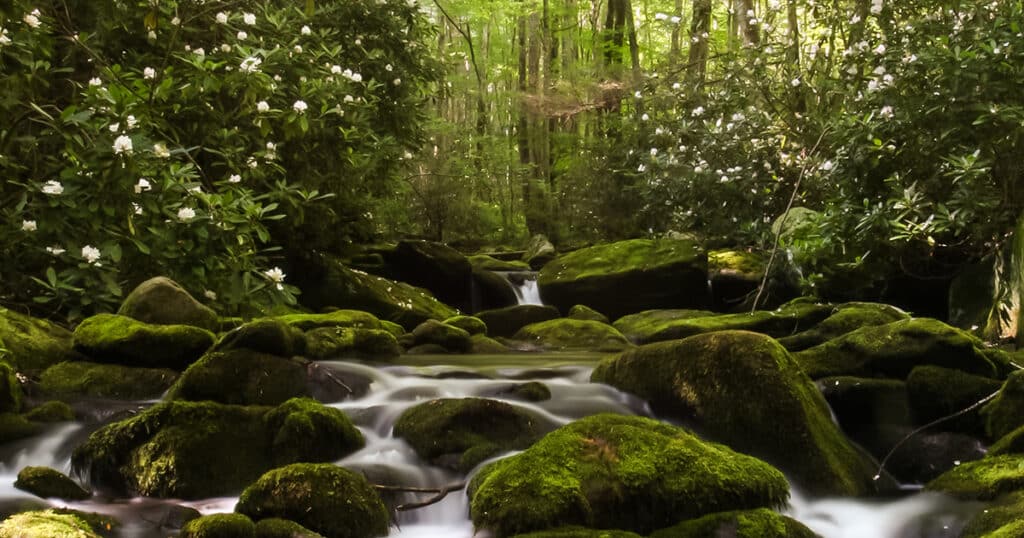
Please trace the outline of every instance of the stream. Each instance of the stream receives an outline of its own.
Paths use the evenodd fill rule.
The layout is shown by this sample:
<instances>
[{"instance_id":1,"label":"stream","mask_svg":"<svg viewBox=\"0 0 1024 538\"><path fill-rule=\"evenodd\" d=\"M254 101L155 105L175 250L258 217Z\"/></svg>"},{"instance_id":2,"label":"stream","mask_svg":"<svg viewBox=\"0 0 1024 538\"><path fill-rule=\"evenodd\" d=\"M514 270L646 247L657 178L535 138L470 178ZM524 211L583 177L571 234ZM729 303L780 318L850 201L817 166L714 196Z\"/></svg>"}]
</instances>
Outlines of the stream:
<instances>
[{"instance_id":1,"label":"stream","mask_svg":"<svg viewBox=\"0 0 1024 538\"><path fill-rule=\"evenodd\" d=\"M370 378L370 390L361 398L328 404L344 411L360 429L367 440L366 447L340 460L338 464L366 475L373 482L418 487L437 487L462 481L464 477L423 463L405 442L390 436L393 424L406 408L437 398L490 397L529 409L554 427L588 415L605 412L652 416L644 401L608 386L589 383L589 376L601 354L537 354L406 356L387 364L328 361L320 364L342 375ZM6 514L29 507L66 506L81 510L111 514L125 522L118 535L133 538L167 537L169 533L163 525L174 521L176 504L193 507L204 513L232 512L237 497L185 502L153 499L105 499L96 497L84 502L67 503L55 499L44 501L12 487L18 471L27 465L45 465L69 473L71 450L104 421L122 417L126 410L143 407L154 402L102 402L88 402L88 415L95 420L55 425L40 435L4 446L0 452L0 511ZM892 499L811 499L794 490L787 513L826 538L952 538L958 536L965 520L981 506L976 503L962 503L934 493L912 493ZM406 538L456 538L485 537L485 533L474 534L468 515L468 504L465 492L453 492L436 504L399 514L390 536ZM530 403L502 398L501 392L514 384L535 380L547 384L553 396L549 401ZM403 493L398 502L424 501L432 495Z\"/></svg>"}]
</instances>

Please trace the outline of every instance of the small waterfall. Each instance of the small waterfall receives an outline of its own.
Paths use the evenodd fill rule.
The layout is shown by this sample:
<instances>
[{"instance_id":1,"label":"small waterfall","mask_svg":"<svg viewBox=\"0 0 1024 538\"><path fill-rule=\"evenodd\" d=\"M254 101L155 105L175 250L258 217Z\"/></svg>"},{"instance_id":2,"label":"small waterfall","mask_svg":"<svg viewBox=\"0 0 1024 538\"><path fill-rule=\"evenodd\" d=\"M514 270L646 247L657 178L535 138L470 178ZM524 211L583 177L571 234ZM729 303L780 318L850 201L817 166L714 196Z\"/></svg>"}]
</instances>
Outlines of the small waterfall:
<instances>
[{"instance_id":1,"label":"small waterfall","mask_svg":"<svg viewBox=\"0 0 1024 538\"><path fill-rule=\"evenodd\" d=\"M506 278L516 294L518 304L523 305L543 305L540 295L537 279L537 272L532 272L523 271L521 272L498 272Z\"/></svg>"}]
</instances>

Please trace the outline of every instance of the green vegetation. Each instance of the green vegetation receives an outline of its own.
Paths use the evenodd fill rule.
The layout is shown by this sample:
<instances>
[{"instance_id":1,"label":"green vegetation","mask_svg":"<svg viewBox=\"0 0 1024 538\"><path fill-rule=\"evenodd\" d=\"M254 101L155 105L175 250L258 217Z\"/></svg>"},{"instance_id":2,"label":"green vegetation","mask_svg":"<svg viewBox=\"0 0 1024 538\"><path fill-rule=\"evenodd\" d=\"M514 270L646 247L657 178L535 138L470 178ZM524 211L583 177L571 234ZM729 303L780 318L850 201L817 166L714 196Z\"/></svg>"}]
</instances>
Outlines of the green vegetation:
<instances>
[{"instance_id":1,"label":"green vegetation","mask_svg":"<svg viewBox=\"0 0 1024 538\"><path fill-rule=\"evenodd\" d=\"M522 328L513 335L514 340L526 341L548 350L592 350L609 352L620 351L633 346L620 332L610 325L597 321L562 318L531 324Z\"/></svg>"},{"instance_id":2,"label":"green vegetation","mask_svg":"<svg viewBox=\"0 0 1024 538\"><path fill-rule=\"evenodd\" d=\"M187 325L155 325L142 322L124 316L108 314L98 314L87 319L77 326L74 333L74 347L95 361L122 364L128 366L184 370L214 344L215 338L210 331Z\"/></svg>"},{"instance_id":3,"label":"green vegetation","mask_svg":"<svg viewBox=\"0 0 1024 538\"><path fill-rule=\"evenodd\" d=\"M19 471L14 486L19 489L23 490L43 498L56 498L70 501L87 499L92 495L64 474L54 469L46 467L25 467Z\"/></svg>"},{"instance_id":4,"label":"green vegetation","mask_svg":"<svg viewBox=\"0 0 1024 538\"><path fill-rule=\"evenodd\" d=\"M945 473L926 485L928 490L943 492L964 499L989 501L998 498L1000 495L1024 489L1024 457L1020 453L986 457L980 460L964 463Z\"/></svg>"},{"instance_id":5,"label":"green vegetation","mask_svg":"<svg viewBox=\"0 0 1024 538\"><path fill-rule=\"evenodd\" d=\"M726 533L737 538L812 538L819 536L799 522L771 510L762 509L716 513L692 520L652 533L649 538L698 538L716 536Z\"/></svg>"},{"instance_id":6,"label":"green vegetation","mask_svg":"<svg viewBox=\"0 0 1024 538\"><path fill-rule=\"evenodd\" d=\"M60 363L46 369L40 376L38 390L49 397L88 396L104 398L133 399L158 398L175 382L179 375L176 371L164 368L142 368L112 364L103 364L81 361Z\"/></svg>"},{"instance_id":7,"label":"green vegetation","mask_svg":"<svg viewBox=\"0 0 1024 538\"><path fill-rule=\"evenodd\" d=\"M190 520L185 524L180 534L180 538L255 538L255 525L252 520L242 514L213 514Z\"/></svg>"},{"instance_id":8,"label":"green vegetation","mask_svg":"<svg viewBox=\"0 0 1024 538\"><path fill-rule=\"evenodd\" d=\"M55 510L25 512L13 515L4 520L0 525L0 538L21 538L26 536L53 537L102 538L81 516L69 513L60 513Z\"/></svg>"}]
</instances>

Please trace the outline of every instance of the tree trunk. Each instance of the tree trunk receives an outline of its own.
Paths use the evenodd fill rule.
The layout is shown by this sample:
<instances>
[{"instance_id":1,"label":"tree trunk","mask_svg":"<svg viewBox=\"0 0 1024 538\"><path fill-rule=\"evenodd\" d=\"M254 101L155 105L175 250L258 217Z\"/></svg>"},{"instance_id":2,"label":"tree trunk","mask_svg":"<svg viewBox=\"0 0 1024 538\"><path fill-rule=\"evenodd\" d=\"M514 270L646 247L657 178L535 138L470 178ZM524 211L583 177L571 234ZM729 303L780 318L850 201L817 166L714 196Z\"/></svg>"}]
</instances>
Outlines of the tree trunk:
<instances>
[{"instance_id":1,"label":"tree trunk","mask_svg":"<svg viewBox=\"0 0 1024 538\"><path fill-rule=\"evenodd\" d=\"M689 53L687 73L690 81L695 87L701 87L705 81L709 47L709 34L712 10L711 0L694 0L690 36L691 34L691 43Z\"/></svg>"}]
</instances>

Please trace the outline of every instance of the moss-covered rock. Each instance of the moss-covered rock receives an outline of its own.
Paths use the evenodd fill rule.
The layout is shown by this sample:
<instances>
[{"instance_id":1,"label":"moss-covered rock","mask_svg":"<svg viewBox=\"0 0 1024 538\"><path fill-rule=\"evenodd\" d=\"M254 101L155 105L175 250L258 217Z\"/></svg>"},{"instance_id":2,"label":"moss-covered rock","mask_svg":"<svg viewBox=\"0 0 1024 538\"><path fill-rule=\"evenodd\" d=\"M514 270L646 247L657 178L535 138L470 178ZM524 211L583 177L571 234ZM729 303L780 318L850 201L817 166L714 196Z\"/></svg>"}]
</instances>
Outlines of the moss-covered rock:
<instances>
[{"instance_id":1,"label":"moss-covered rock","mask_svg":"<svg viewBox=\"0 0 1024 538\"><path fill-rule=\"evenodd\" d=\"M480 318L473 316L460 315L444 320L444 324L462 329L472 335L476 335L478 334L487 335L487 326Z\"/></svg>"},{"instance_id":2,"label":"moss-covered rock","mask_svg":"<svg viewBox=\"0 0 1024 538\"><path fill-rule=\"evenodd\" d=\"M14 369L11 365L0 359L0 413L9 412L17 413L22 409L23 391ZM2 341L0 341L0 349L2 349Z\"/></svg>"},{"instance_id":3,"label":"moss-covered rock","mask_svg":"<svg viewBox=\"0 0 1024 538\"><path fill-rule=\"evenodd\" d=\"M121 495L132 494L156 497L205 498L222 495L236 494L267 470L281 464L296 461L335 461L363 445L353 446L347 441L346 428L328 424L312 415L308 408L316 403L282 404L298 408L288 413L300 415L294 419L266 407L225 405L212 402L169 402L156 405L128 419L108 425L96 431L73 452L72 465L76 472L88 476L92 485ZM340 412L334 415L338 421L348 422ZM334 447L327 453L323 450L324 446Z\"/></svg>"},{"instance_id":4,"label":"moss-covered rock","mask_svg":"<svg viewBox=\"0 0 1024 538\"><path fill-rule=\"evenodd\" d=\"M1006 454L997 456L986 457L976 461L965 463L941 475L926 485L927 490L943 492L961 499L990 501L1004 494L1024 489L1024 454Z\"/></svg>"},{"instance_id":5,"label":"moss-covered rock","mask_svg":"<svg viewBox=\"0 0 1024 538\"><path fill-rule=\"evenodd\" d=\"M381 329L393 335L396 339L401 337L406 334L406 330L400 325L396 323L386 320L380 320Z\"/></svg>"},{"instance_id":6,"label":"moss-covered rock","mask_svg":"<svg viewBox=\"0 0 1024 538\"><path fill-rule=\"evenodd\" d=\"M794 354L795 358L812 378L841 375L866 376L883 376L904 380L914 367L925 365L941 366L987 377L997 377L1004 368L996 350L988 350L981 341L969 334L933 319L915 318L876 326L863 327L822 344Z\"/></svg>"},{"instance_id":7,"label":"moss-covered rock","mask_svg":"<svg viewBox=\"0 0 1024 538\"><path fill-rule=\"evenodd\" d=\"M331 311L317 314L292 314L280 316L276 318L303 331L308 331L318 328L332 328L339 327L369 329L380 329L384 328L381 320L371 313L359 310L341 309L336 309Z\"/></svg>"},{"instance_id":8,"label":"moss-covered rock","mask_svg":"<svg viewBox=\"0 0 1024 538\"><path fill-rule=\"evenodd\" d=\"M471 348L470 353L477 354L488 354L507 353L512 351L509 347L496 340L481 334L471 336Z\"/></svg>"},{"instance_id":9,"label":"moss-covered rock","mask_svg":"<svg viewBox=\"0 0 1024 538\"><path fill-rule=\"evenodd\" d=\"M71 421L75 418L74 411L67 403L59 401L47 401L31 409L25 413L25 418L33 422L48 423Z\"/></svg>"},{"instance_id":10,"label":"moss-covered rock","mask_svg":"<svg viewBox=\"0 0 1024 538\"><path fill-rule=\"evenodd\" d=\"M102 538L82 517L68 513L58 513L52 510L24 512L12 515L0 523L0 538L71 538Z\"/></svg>"},{"instance_id":11,"label":"moss-covered rock","mask_svg":"<svg viewBox=\"0 0 1024 538\"><path fill-rule=\"evenodd\" d=\"M556 249L546 236L538 234L531 237L527 244L521 259L533 270L539 270L556 257L557 253Z\"/></svg>"},{"instance_id":12,"label":"moss-covered rock","mask_svg":"<svg viewBox=\"0 0 1024 538\"><path fill-rule=\"evenodd\" d=\"M796 334L779 338L779 342L790 351L798 351L818 345L863 327L883 325L897 321L909 319L909 315L895 307L880 303L851 302L837 305L829 317L812 327Z\"/></svg>"},{"instance_id":13,"label":"moss-covered rock","mask_svg":"<svg viewBox=\"0 0 1024 538\"><path fill-rule=\"evenodd\" d=\"M80 361L74 362L63 362L47 368L39 378L38 389L42 394L53 397L83 396L132 400L139 399L157 398L167 390L179 376L178 372L165 368L145 368Z\"/></svg>"},{"instance_id":14,"label":"moss-covered rock","mask_svg":"<svg viewBox=\"0 0 1024 538\"><path fill-rule=\"evenodd\" d=\"M708 259L708 275L712 296L713 308L718 311L736 312L740 310L749 310L765 271L765 260L759 253L736 250L712 250L707 253Z\"/></svg>"},{"instance_id":15,"label":"moss-covered rock","mask_svg":"<svg viewBox=\"0 0 1024 538\"><path fill-rule=\"evenodd\" d=\"M609 319L603 314L585 305L581 305L577 304L570 308L566 317L572 319L598 322L606 324L610 324Z\"/></svg>"},{"instance_id":16,"label":"moss-covered rock","mask_svg":"<svg viewBox=\"0 0 1024 538\"><path fill-rule=\"evenodd\" d=\"M633 342L643 343L647 336L654 334L663 327L681 320L710 317L717 315L709 310L681 309L657 309L644 311L624 316L614 321L613 326Z\"/></svg>"},{"instance_id":17,"label":"moss-covered rock","mask_svg":"<svg viewBox=\"0 0 1024 538\"><path fill-rule=\"evenodd\" d=\"M218 316L212 309L200 303L177 283L165 277L154 277L140 284L126 297L117 313L148 324L165 325L188 325L216 332L218 326Z\"/></svg>"},{"instance_id":18,"label":"moss-covered rock","mask_svg":"<svg viewBox=\"0 0 1024 538\"><path fill-rule=\"evenodd\" d=\"M294 397L311 395L311 390L308 381L307 362L300 358L288 358L256 352L248 349L241 348L232 350L210 352L191 365L170 388L166 395L167 400L215 401L226 404L251 405L276 405Z\"/></svg>"},{"instance_id":19,"label":"moss-covered rock","mask_svg":"<svg viewBox=\"0 0 1024 538\"><path fill-rule=\"evenodd\" d=\"M273 461L278 465L296 462L319 462L332 461L361 448L366 444L362 435L345 414L337 408L325 406L314 400L306 398L294 398L266 413L265 420L268 430L273 433L270 445Z\"/></svg>"},{"instance_id":20,"label":"moss-covered rock","mask_svg":"<svg viewBox=\"0 0 1024 538\"><path fill-rule=\"evenodd\" d=\"M488 328L488 334L493 337L511 337L521 328L530 324L555 319L560 317L558 310L551 306L529 305L516 305L503 308L478 312L474 314L485 323Z\"/></svg>"},{"instance_id":21,"label":"moss-covered rock","mask_svg":"<svg viewBox=\"0 0 1024 538\"><path fill-rule=\"evenodd\" d=\"M991 504L975 514L966 524L959 538L1017 538L1024 535L1024 491L1017 491L1000 497Z\"/></svg>"},{"instance_id":22,"label":"moss-covered rock","mask_svg":"<svg viewBox=\"0 0 1024 538\"><path fill-rule=\"evenodd\" d=\"M0 443L4 443L15 440L33 436L41 432L43 428L41 424L29 421L25 416L13 413L0 413Z\"/></svg>"},{"instance_id":23,"label":"moss-covered rock","mask_svg":"<svg viewBox=\"0 0 1024 538\"><path fill-rule=\"evenodd\" d=\"M254 538L256 526L250 518L241 514L213 514L193 519L186 523L179 534L179 538Z\"/></svg>"},{"instance_id":24,"label":"moss-covered rock","mask_svg":"<svg viewBox=\"0 0 1024 538\"><path fill-rule=\"evenodd\" d=\"M394 435L406 440L421 458L433 464L463 472L467 472L484 460L506 451L526 448L540 438L546 426L528 412L518 407L500 401L478 398L437 399L409 408L399 418L394 427Z\"/></svg>"},{"instance_id":25,"label":"moss-covered rock","mask_svg":"<svg viewBox=\"0 0 1024 538\"><path fill-rule=\"evenodd\" d=\"M1022 426L1006 434L989 447L988 454L993 456L1007 454L1017 454L1024 453L1024 426Z\"/></svg>"},{"instance_id":26,"label":"moss-covered rock","mask_svg":"<svg viewBox=\"0 0 1024 538\"><path fill-rule=\"evenodd\" d=\"M517 294L506 275L500 274L493 271L481 269L474 267L472 272L473 300L471 312L507 307L518 303Z\"/></svg>"},{"instance_id":27,"label":"moss-covered rock","mask_svg":"<svg viewBox=\"0 0 1024 538\"><path fill-rule=\"evenodd\" d=\"M652 533L649 538L703 538L725 536L733 538L817 538L816 534L801 523L791 518L765 508L759 509L716 513L681 523Z\"/></svg>"},{"instance_id":28,"label":"moss-covered rock","mask_svg":"<svg viewBox=\"0 0 1024 538\"><path fill-rule=\"evenodd\" d=\"M470 333L463 329L435 320L427 320L413 329L414 345L419 346L432 344L440 346L449 352L467 352L471 350L472 344Z\"/></svg>"},{"instance_id":29,"label":"moss-covered rock","mask_svg":"<svg viewBox=\"0 0 1024 538\"><path fill-rule=\"evenodd\" d=\"M89 498L91 494L61 472L48 467L31 466L23 468L19 471L14 487L42 498L56 498L64 500L83 500Z\"/></svg>"},{"instance_id":30,"label":"moss-covered rock","mask_svg":"<svg viewBox=\"0 0 1024 538\"><path fill-rule=\"evenodd\" d=\"M442 243L418 240L406 240L398 242L394 249L384 251L383 255L387 268L388 275L396 280L426 289L441 301L463 310L469 310L471 306L471 283L472 267L468 259L458 251Z\"/></svg>"},{"instance_id":31,"label":"moss-covered rock","mask_svg":"<svg viewBox=\"0 0 1024 538\"><path fill-rule=\"evenodd\" d=\"M73 350L73 340L71 332L53 323L21 314L5 308L0 308L0 358L9 363L15 370L27 373L40 372L49 366L63 361L81 359L80 355Z\"/></svg>"},{"instance_id":32,"label":"moss-covered rock","mask_svg":"<svg viewBox=\"0 0 1024 538\"><path fill-rule=\"evenodd\" d=\"M141 322L125 316L106 314L98 314L85 320L74 330L74 347L95 362L122 364L128 366L182 370L196 360L214 344L214 335L210 331L187 325L157 325Z\"/></svg>"},{"instance_id":33,"label":"moss-covered rock","mask_svg":"<svg viewBox=\"0 0 1024 538\"><path fill-rule=\"evenodd\" d=\"M523 534L518 534L513 538L643 538L639 535L632 532L620 530L604 530L594 529L578 526L568 526L551 529L547 529Z\"/></svg>"},{"instance_id":34,"label":"moss-covered rock","mask_svg":"<svg viewBox=\"0 0 1024 538\"><path fill-rule=\"evenodd\" d=\"M530 271L531 267L527 262L518 260L500 260L489 255L483 254L478 254L467 257L474 269L501 272L513 272Z\"/></svg>"},{"instance_id":35,"label":"moss-covered rock","mask_svg":"<svg viewBox=\"0 0 1024 538\"><path fill-rule=\"evenodd\" d=\"M308 529L293 521L279 518L268 518L260 520L256 523L255 534L255 538L323 538L323 536Z\"/></svg>"},{"instance_id":36,"label":"moss-covered rock","mask_svg":"<svg viewBox=\"0 0 1024 538\"><path fill-rule=\"evenodd\" d=\"M973 405L998 390L1002 386L1000 382L990 378L972 375L956 370L934 366L919 366L912 370L907 379L907 394L913 418L916 424L923 425L938 419L954 415ZM979 410L975 410L943 422L941 428L947 431L957 431L979 436L985 436L985 428Z\"/></svg>"},{"instance_id":37,"label":"moss-covered rock","mask_svg":"<svg viewBox=\"0 0 1024 538\"><path fill-rule=\"evenodd\" d=\"M819 379L817 384L843 429L849 434L865 429L894 426L910 426L910 413L907 401L907 384L900 380L838 376Z\"/></svg>"},{"instance_id":38,"label":"moss-covered rock","mask_svg":"<svg viewBox=\"0 0 1024 538\"><path fill-rule=\"evenodd\" d=\"M716 444L705 442L688 431L646 418L604 414L585 418L553 431L523 453L486 465L470 483L471 515L475 527L493 532L498 538L515 534L572 525L596 528L629 530L643 534L684 520L722 511L783 505L788 497L788 485L781 473L764 463Z\"/></svg>"},{"instance_id":39,"label":"moss-covered rock","mask_svg":"<svg viewBox=\"0 0 1024 538\"><path fill-rule=\"evenodd\" d=\"M310 330L305 333L306 343L306 357L315 360L323 360L345 358L382 359L393 358L399 356L402 350L396 338L391 332L381 329L352 328L348 327L323 327Z\"/></svg>"},{"instance_id":40,"label":"moss-covered rock","mask_svg":"<svg viewBox=\"0 0 1024 538\"><path fill-rule=\"evenodd\" d=\"M244 324L224 334L216 344L214 351L226 351L234 349L247 349L267 354L288 357L305 354L306 340L303 331L280 319L269 318L252 321Z\"/></svg>"},{"instance_id":41,"label":"moss-covered rock","mask_svg":"<svg viewBox=\"0 0 1024 538\"><path fill-rule=\"evenodd\" d=\"M745 331L721 331L680 340L647 345L603 360L593 372L592 381L606 383L646 399L656 413L693 423L699 430L739 451L762 457L785 471L806 490L814 494L861 495L873 490L874 466L869 459L849 443L832 421L830 411L823 397L787 351L776 341L764 335Z\"/></svg>"},{"instance_id":42,"label":"moss-covered rock","mask_svg":"<svg viewBox=\"0 0 1024 538\"><path fill-rule=\"evenodd\" d=\"M985 421L986 430L991 439L998 439L1008 434L1024 424L1024 369L1013 373L1007 378L995 399L988 403L982 410L982 416Z\"/></svg>"},{"instance_id":43,"label":"moss-covered rock","mask_svg":"<svg viewBox=\"0 0 1024 538\"><path fill-rule=\"evenodd\" d=\"M546 384L535 381L520 383L501 388L493 393L497 397L513 399L534 402L545 401L551 399L551 392Z\"/></svg>"},{"instance_id":44,"label":"moss-covered rock","mask_svg":"<svg viewBox=\"0 0 1024 538\"><path fill-rule=\"evenodd\" d=\"M620 351L633 346L620 332L610 325L595 321L561 318L528 325L522 328L513 335L513 339L532 343L549 350L579 350Z\"/></svg>"},{"instance_id":45,"label":"moss-covered rock","mask_svg":"<svg viewBox=\"0 0 1024 538\"><path fill-rule=\"evenodd\" d=\"M387 535L390 516L377 493L362 475L331 464L294 464L269 471L243 492L236 507L237 512L258 520L273 517L291 520L327 538L368 538Z\"/></svg>"},{"instance_id":46,"label":"moss-covered rock","mask_svg":"<svg viewBox=\"0 0 1024 538\"><path fill-rule=\"evenodd\" d=\"M707 280L707 256L696 243L685 240L657 240L636 239L581 249L560 257L545 265L537 280L543 301L567 312L574 304L584 304L604 313L612 319L649 309L670 308L703 307L709 303Z\"/></svg>"}]
</instances>

